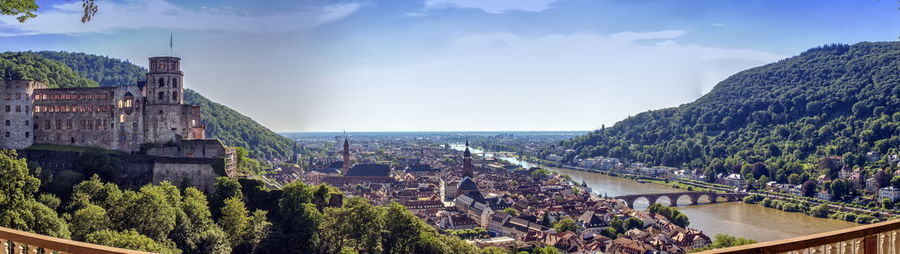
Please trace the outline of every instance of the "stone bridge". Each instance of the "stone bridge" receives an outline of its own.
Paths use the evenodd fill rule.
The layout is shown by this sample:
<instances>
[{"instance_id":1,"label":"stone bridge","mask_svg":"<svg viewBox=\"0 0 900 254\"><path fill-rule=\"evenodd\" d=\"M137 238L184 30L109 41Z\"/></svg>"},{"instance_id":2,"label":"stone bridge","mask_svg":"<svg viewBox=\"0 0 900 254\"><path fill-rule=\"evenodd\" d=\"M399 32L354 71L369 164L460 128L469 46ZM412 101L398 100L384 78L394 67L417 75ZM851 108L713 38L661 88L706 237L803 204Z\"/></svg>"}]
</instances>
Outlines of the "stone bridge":
<instances>
[{"instance_id":1,"label":"stone bridge","mask_svg":"<svg viewBox=\"0 0 900 254\"><path fill-rule=\"evenodd\" d=\"M706 196L710 203L717 203L719 198L724 198L725 202L734 201L739 201L749 194L743 193L728 193L706 192L677 192L673 193L660 193L640 194L617 196L613 198L625 201L628 207L634 207L634 202L642 198L646 199L651 204L658 203L661 198L666 198L669 200L670 206L676 206L679 198L686 196L689 198L691 206L699 204L700 198Z\"/></svg>"}]
</instances>

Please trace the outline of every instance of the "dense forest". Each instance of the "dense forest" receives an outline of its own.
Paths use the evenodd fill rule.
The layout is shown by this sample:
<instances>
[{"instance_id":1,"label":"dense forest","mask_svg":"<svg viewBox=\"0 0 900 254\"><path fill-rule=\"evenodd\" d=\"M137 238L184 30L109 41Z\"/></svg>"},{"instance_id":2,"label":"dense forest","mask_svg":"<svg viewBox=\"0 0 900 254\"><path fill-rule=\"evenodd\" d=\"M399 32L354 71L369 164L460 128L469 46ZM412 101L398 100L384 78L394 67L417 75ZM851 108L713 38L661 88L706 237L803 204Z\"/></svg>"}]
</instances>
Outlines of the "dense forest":
<instances>
[{"instance_id":1,"label":"dense forest","mask_svg":"<svg viewBox=\"0 0 900 254\"><path fill-rule=\"evenodd\" d=\"M9 52L0 54L0 73L6 79L20 79L41 81L53 87L78 87L115 86L135 84L144 78L146 69L129 62L113 58L81 53L43 51L39 52ZM207 137L220 139L228 146L245 147L252 158L289 158L294 148L291 140L275 133L251 119L221 104L213 102L191 90L185 89L185 103L202 106L202 118L207 127Z\"/></svg>"},{"instance_id":2,"label":"dense forest","mask_svg":"<svg viewBox=\"0 0 900 254\"><path fill-rule=\"evenodd\" d=\"M610 127L601 129L562 143L563 147L573 148L576 152L566 154L566 159L600 156L617 157L650 164L703 169L710 176L720 173L740 173L752 179L766 178L786 183L793 174L800 176L799 182L823 174L837 175L837 168L819 167L818 163L824 156L841 156L845 166L863 168L869 175L883 168L894 169L896 163L890 163L889 156L900 154L900 111L900 42L865 42L852 45L828 45L808 50L797 56L740 72L719 83L707 94L693 102L676 107L644 112L623 120Z\"/></svg>"},{"instance_id":3,"label":"dense forest","mask_svg":"<svg viewBox=\"0 0 900 254\"><path fill-rule=\"evenodd\" d=\"M82 53L51 51L40 51L34 53L48 59L55 60L63 63L71 68L80 76L93 81L98 82L100 87L109 87L136 84L145 78L146 69L127 61L109 57L104 57Z\"/></svg>"},{"instance_id":4,"label":"dense forest","mask_svg":"<svg viewBox=\"0 0 900 254\"><path fill-rule=\"evenodd\" d=\"M91 80L80 76L68 66L60 62L44 58L34 53L26 52L6 52L0 54L0 76L5 80L33 80L42 82L53 88L84 87L94 87L98 86L97 82Z\"/></svg>"}]
</instances>

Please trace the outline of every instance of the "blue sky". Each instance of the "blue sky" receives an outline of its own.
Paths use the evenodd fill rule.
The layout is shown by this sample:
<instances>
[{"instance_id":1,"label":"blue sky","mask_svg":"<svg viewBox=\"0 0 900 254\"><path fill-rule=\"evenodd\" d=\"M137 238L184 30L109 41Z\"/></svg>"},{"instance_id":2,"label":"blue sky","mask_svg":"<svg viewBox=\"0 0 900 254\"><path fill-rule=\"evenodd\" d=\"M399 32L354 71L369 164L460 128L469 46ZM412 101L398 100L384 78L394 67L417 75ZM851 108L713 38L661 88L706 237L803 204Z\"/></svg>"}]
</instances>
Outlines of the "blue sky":
<instances>
[{"instance_id":1,"label":"blue sky","mask_svg":"<svg viewBox=\"0 0 900 254\"><path fill-rule=\"evenodd\" d=\"M168 54L169 33L175 36L174 54L183 58L186 86L246 114L276 131L481 130L590 130L640 112L687 103L709 91L717 82L739 71L795 55L808 48L825 44L897 40L900 33L900 3L884 0L809 1L797 0L691 0L677 1L625 0L462 0L234 1L158 0L96 1L101 9L92 22L80 24L80 1L39 1L38 17L20 24L11 17L0 17L0 45L4 51L37 50L66 50L112 56L145 65L148 57Z\"/></svg>"}]
</instances>

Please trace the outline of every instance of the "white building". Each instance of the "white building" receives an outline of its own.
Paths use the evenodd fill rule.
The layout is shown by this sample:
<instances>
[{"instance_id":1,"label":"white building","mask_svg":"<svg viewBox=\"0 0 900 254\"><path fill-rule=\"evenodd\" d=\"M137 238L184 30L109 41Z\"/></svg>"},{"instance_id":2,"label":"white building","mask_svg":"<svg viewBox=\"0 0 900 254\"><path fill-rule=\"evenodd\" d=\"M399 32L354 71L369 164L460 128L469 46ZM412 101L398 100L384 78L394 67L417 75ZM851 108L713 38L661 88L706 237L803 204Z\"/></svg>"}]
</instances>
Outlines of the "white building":
<instances>
[{"instance_id":1,"label":"white building","mask_svg":"<svg viewBox=\"0 0 900 254\"><path fill-rule=\"evenodd\" d=\"M892 201L897 200L900 198L900 189L897 189L892 186L888 186L890 187L881 188L879 191L879 199L884 199L886 198L892 200Z\"/></svg>"}]
</instances>

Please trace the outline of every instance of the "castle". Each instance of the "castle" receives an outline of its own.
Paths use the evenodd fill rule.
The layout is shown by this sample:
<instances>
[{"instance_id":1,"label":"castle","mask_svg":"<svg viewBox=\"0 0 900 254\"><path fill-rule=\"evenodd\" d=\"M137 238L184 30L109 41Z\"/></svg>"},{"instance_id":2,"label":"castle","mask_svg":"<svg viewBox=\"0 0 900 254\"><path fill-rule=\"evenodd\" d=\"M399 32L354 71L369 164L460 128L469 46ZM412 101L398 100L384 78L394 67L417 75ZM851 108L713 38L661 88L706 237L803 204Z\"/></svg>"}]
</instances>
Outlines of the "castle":
<instances>
[{"instance_id":1,"label":"castle","mask_svg":"<svg viewBox=\"0 0 900 254\"><path fill-rule=\"evenodd\" d=\"M0 80L0 149L25 149L40 144L98 148L117 151L125 155L164 157L170 163L176 158L225 159L224 169L229 172L234 170L234 152L216 139L205 139L205 126L201 123L200 106L184 104L183 74L180 68L180 57L150 57L146 80L137 84L114 87L68 88L51 88L37 81L15 80ZM154 171L154 182L157 177Z\"/></svg>"}]
</instances>

